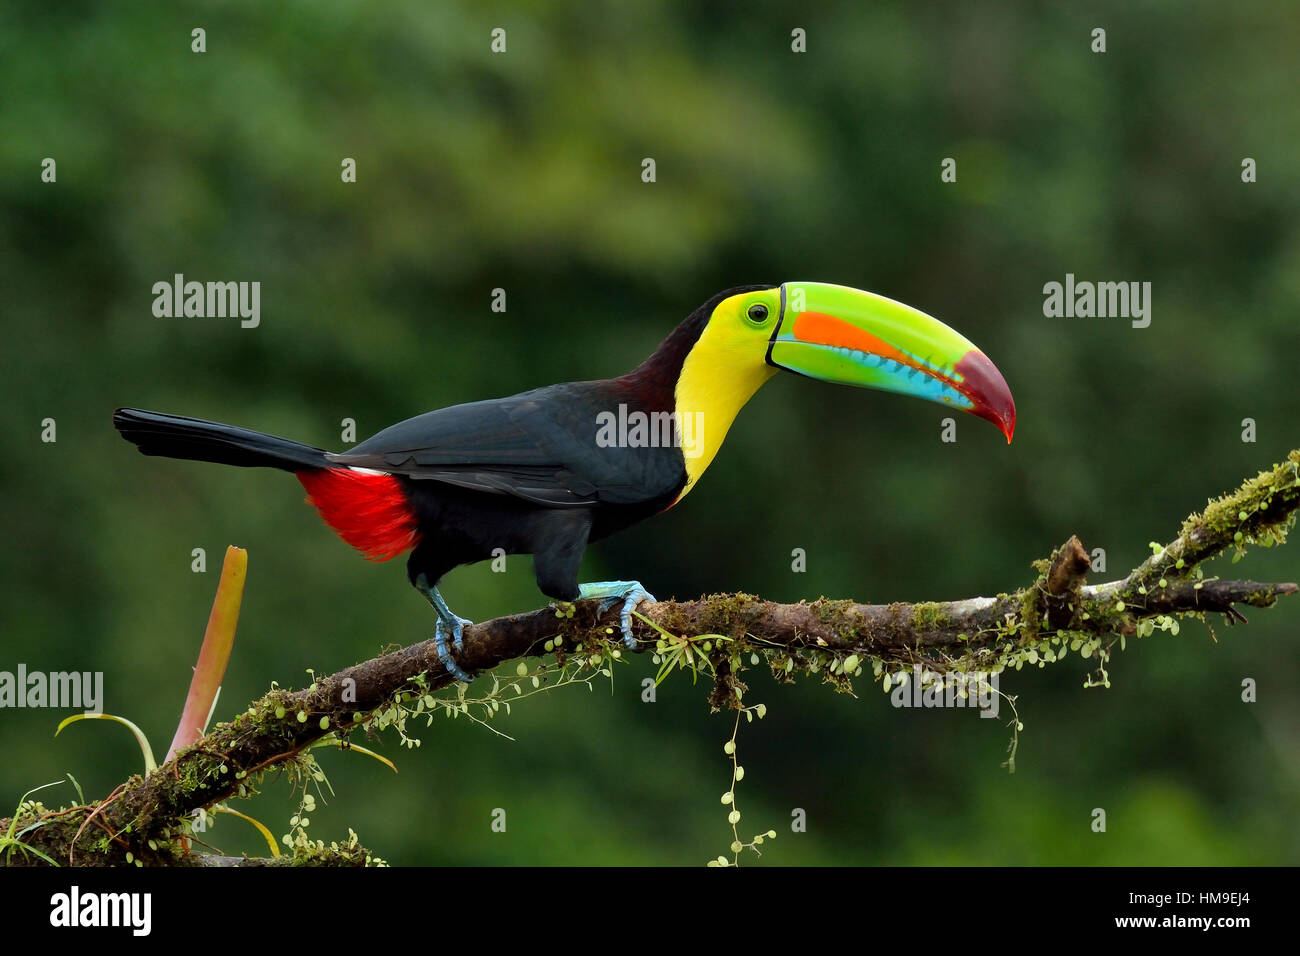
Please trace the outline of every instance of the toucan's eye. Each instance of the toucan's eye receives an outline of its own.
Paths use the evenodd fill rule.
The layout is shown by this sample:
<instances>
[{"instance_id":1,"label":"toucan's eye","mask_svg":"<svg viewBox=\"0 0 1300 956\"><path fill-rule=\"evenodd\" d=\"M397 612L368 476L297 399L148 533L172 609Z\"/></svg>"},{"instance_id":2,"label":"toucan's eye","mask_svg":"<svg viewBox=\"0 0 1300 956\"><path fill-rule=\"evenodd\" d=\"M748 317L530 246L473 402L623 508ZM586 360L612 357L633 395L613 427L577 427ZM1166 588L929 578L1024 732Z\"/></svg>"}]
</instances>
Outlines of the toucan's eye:
<instances>
[{"instance_id":1,"label":"toucan's eye","mask_svg":"<svg viewBox=\"0 0 1300 956\"><path fill-rule=\"evenodd\" d=\"M750 306L747 312L748 318L755 323L762 323L768 318L768 308L765 304L757 303Z\"/></svg>"}]
</instances>

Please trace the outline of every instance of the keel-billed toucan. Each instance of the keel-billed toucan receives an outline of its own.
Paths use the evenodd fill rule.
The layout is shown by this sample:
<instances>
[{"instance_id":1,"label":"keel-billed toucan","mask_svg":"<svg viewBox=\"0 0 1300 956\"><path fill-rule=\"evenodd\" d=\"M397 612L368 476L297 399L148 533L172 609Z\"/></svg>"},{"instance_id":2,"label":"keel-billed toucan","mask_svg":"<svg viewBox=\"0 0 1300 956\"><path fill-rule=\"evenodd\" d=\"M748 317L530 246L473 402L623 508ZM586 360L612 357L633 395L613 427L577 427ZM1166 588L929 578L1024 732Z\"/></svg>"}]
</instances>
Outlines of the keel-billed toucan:
<instances>
[{"instance_id":1,"label":"keel-billed toucan","mask_svg":"<svg viewBox=\"0 0 1300 956\"><path fill-rule=\"evenodd\" d=\"M340 454L217 422L123 408L113 415L116 428L147 455L283 469L295 473L324 520L347 542L373 560L388 560L409 550L408 578L437 609L436 637L443 666L463 680L469 679L447 650L447 634L459 650L464 621L451 612L436 587L448 570L500 554L533 553L537 585L545 595L563 601L596 596L621 605L623 638L631 645L630 611L649 594L635 581L579 585L577 574L587 544L673 506L691 490L714 457L735 416L760 386L781 369L823 381L888 390L927 399L991 420L1011 441L1015 423L1014 401L1002 375L972 343L934 318L891 299L834 284L793 283L736 287L716 295L686 318L641 365L618 378L553 385L508 397L441 408L398 423Z\"/></svg>"}]
</instances>

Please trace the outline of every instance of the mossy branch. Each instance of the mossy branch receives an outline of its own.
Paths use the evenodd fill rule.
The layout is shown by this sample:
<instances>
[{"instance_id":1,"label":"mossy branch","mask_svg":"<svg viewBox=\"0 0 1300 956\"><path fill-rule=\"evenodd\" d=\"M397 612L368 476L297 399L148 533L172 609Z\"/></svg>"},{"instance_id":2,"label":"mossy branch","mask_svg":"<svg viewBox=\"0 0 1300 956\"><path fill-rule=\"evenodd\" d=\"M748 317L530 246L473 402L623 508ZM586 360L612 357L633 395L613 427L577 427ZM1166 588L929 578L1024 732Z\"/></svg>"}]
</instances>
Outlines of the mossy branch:
<instances>
[{"instance_id":1,"label":"mossy branch","mask_svg":"<svg viewBox=\"0 0 1300 956\"><path fill-rule=\"evenodd\" d=\"M1300 504L1300 450L1186 520L1177 536L1122 579L1087 586L1088 554L1074 537L1037 565L1038 577L1024 588L994 597L911 604L868 605L827 599L783 605L744 594L721 594L690 601L641 604L633 628L642 650L664 649L664 634L694 642L716 678L713 706L738 705L743 655L764 653L778 677L798 671L818 674L845 689L861 670L858 661L870 661L876 676L915 663L940 673L952 670L989 671L1060 659L1072 648L1105 662L1112 642L1175 627L1174 616L1222 613L1231 621L1244 620L1237 606L1267 607L1297 590L1296 584L1206 579L1200 565L1225 551L1282 543ZM276 689L147 776L134 776L98 805L54 812L34 810L19 814L24 843L63 863L114 865L133 860L145 864L230 865L230 859L188 853L176 833L195 811L251 791L253 782L269 769L296 766L311 745L332 734L343 738L412 690L425 695L452 683L430 639L340 671L298 692ZM604 655L616 632L616 609L600 616L593 600L559 611L552 607L467 626L460 665L481 672L519 658L550 655L556 638L568 654ZM295 862L349 864L364 862L366 851L352 843ZM19 849L0 858L10 863L42 863Z\"/></svg>"}]
</instances>

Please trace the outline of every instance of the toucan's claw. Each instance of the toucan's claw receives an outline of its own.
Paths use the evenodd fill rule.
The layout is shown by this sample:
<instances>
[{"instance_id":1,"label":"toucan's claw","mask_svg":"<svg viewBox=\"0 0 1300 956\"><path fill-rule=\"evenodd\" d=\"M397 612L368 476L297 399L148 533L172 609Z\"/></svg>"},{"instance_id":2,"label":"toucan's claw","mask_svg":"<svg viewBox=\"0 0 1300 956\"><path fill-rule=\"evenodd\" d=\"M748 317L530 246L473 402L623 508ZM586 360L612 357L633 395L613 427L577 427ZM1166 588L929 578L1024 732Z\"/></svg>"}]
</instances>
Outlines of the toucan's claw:
<instances>
[{"instance_id":1,"label":"toucan's claw","mask_svg":"<svg viewBox=\"0 0 1300 956\"><path fill-rule=\"evenodd\" d=\"M452 612L436 587L430 585L425 575L421 573L414 582L415 587L422 593L437 612L437 622L435 632L435 644L439 658L445 669L457 679L467 683L473 678L459 666L451 656L447 643L447 633L450 629L453 650L459 651L463 649L463 627L474 622L459 617Z\"/></svg>"},{"instance_id":2,"label":"toucan's claw","mask_svg":"<svg viewBox=\"0 0 1300 956\"><path fill-rule=\"evenodd\" d=\"M435 643L440 662L448 672L458 680L469 683L473 678L457 664L451 655L447 642L448 623L441 614L437 618L435 633ZM452 638L452 647L459 652L463 647L463 627L473 622L454 616L450 619L454 622L450 627Z\"/></svg>"},{"instance_id":3,"label":"toucan's claw","mask_svg":"<svg viewBox=\"0 0 1300 956\"><path fill-rule=\"evenodd\" d=\"M629 649L635 649L638 645L632 633L631 615L636 606L643 601L653 602L657 600L638 582L611 581L583 584L579 585L581 598L604 598L598 609L599 613L603 614L621 602L620 627L625 646Z\"/></svg>"}]
</instances>

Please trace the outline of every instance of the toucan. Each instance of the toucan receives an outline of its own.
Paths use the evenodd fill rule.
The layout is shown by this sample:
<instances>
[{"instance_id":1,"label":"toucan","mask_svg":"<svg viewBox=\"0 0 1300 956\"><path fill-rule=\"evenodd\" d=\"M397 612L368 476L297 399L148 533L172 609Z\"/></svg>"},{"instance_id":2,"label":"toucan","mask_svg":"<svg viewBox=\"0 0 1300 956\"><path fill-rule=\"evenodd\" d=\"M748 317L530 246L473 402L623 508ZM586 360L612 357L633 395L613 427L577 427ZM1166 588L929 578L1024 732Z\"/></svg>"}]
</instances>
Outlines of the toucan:
<instances>
[{"instance_id":1,"label":"toucan","mask_svg":"<svg viewBox=\"0 0 1300 956\"><path fill-rule=\"evenodd\" d=\"M452 568L502 554L532 554L540 592L561 602L602 597L605 612L621 602L620 624L624 641L632 648L631 612L640 601L653 599L638 581L578 583L579 566L587 545L673 507L692 490L716 454L736 415L759 388L781 369L821 381L885 390L922 398L987 419L1011 441L1015 425L1014 399L1000 371L969 340L931 316L889 298L839 285L811 282L739 286L714 295L679 324L644 362L618 378L552 385L497 399L454 405L398 422L345 451L335 453L279 437L211 421L128 408L115 410L114 427L144 454L249 467L273 467L294 473L325 522L369 559L385 561L407 552L407 578L438 612L435 636L440 661L458 680L471 680L451 653L461 649L465 620L452 613L437 586Z\"/></svg>"}]
</instances>

